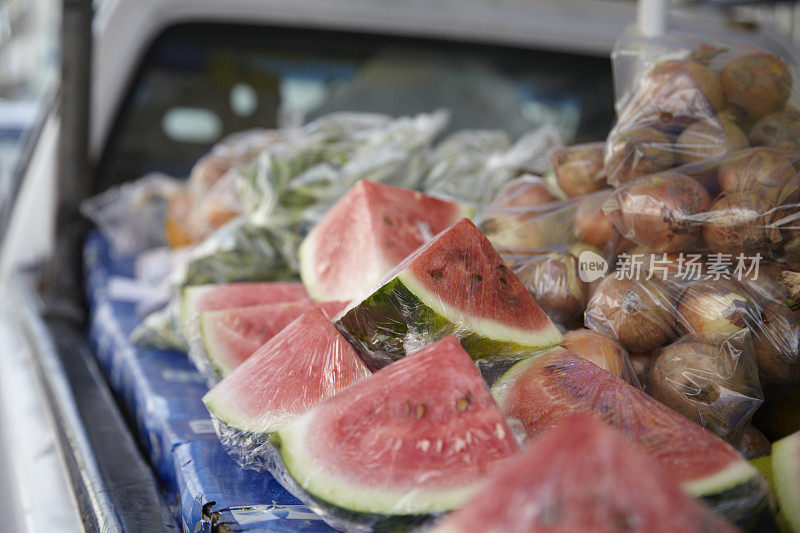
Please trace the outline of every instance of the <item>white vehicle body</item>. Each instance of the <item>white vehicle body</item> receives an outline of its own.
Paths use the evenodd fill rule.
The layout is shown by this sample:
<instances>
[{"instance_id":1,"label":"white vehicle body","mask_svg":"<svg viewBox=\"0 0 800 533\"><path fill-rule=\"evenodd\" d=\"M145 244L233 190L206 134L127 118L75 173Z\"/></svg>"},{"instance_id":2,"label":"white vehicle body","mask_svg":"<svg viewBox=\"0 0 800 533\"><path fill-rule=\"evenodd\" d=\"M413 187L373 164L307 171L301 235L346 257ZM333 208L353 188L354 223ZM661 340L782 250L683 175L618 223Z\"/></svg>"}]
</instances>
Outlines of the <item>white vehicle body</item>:
<instances>
[{"instance_id":1,"label":"white vehicle body","mask_svg":"<svg viewBox=\"0 0 800 533\"><path fill-rule=\"evenodd\" d=\"M607 56L620 33L635 19L635 5L629 2L604 0L551 0L540 2L519 0L241 0L107 0L98 4L94 22L92 96L89 144L91 162L98 161L125 93L148 47L165 28L184 22L225 22L396 35L502 45ZM15 369L19 395L35 390L22 356L27 341L9 321L15 319L14 301L7 296L15 271L51 256L55 241L56 185L59 124L56 105L46 119L28 163L0 257L0 339L0 366ZM72 531L80 527L69 497L61 494L67 485L65 473L59 470L52 445L39 455L29 454L21 462L15 450L35 443L53 443L52 428L42 423L21 429L18 417L7 426L1 421L9 419L5 378L0 385L0 427L11 428L0 434L0 468L12 469L6 489L17 496L40 499L36 495L57 491L47 502L47 519L60 520L59 531ZM673 14L669 27L714 36L735 37L719 13L701 10ZM34 504L12 505L17 500L1 492L3 505L13 502L10 508L3 508L5 518L21 531L49 531ZM742 34L743 39L759 41L761 45L787 53L790 46L766 35ZM35 394L23 402L28 416L46 421L45 407L35 401Z\"/></svg>"}]
</instances>

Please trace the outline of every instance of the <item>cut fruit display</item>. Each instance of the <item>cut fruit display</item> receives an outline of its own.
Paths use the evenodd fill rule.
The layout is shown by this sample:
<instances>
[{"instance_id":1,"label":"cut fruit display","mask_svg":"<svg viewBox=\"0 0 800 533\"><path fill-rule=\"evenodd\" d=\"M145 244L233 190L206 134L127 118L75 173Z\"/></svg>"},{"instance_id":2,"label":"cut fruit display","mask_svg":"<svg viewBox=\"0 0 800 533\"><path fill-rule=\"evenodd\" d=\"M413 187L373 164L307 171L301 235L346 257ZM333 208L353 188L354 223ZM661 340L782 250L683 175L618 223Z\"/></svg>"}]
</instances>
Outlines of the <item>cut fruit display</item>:
<instances>
[{"instance_id":1,"label":"cut fruit display","mask_svg":"<svg viewBox=\"0 0 800 533\"><path fill-rule=\"evenodd\" d=\"M771 469L775 491L781 515L795 532L800 531L800 431L773 443L771 456L772 458Z\"/></svg>"},{"instance_id":2,"label":"cut fruit display","mask_svg":"<svg viewBox=\"0 0 800 533\"><path fill-rule=\"evenodd\" d=\"M269 434L324 400L353 384L371 375L352 348L336 329L321 309L312 309L295 320L259 349L232 373L209 391L203 399L211 414L225 425L226 437Z\"/></svg>"},{"instance_id":3,"label":"cut fruit display","mask_svg":"<svg viewBox=\"0 0 800 533\"><path fill-rule=\"evenodd\" d=\"M314 299L321 301L337 300L346 301L359 298L388 272L414 251L435 235L469 214L467 208L459 204L429 196L413 190L362 180L334 205L303 241L299 249L301 277L308 291Z\"/></svg>"},{"instance_id":4,"label":"cut fruit display","mask_svg":"<svg viewBox=\"0 0 800 533\"><path fill-rule=\"evenodd\" d=\"M768 499L766 485L756 469L742 457L728 444L703 428L590 362L568 353L553 353L519 362L492 386L492 394L511 425L529 441L558 425L566 418L576 413L591 413L599 417L641 446L662 469L680 483L689 494L704 497L719 513L735 522L749 520L764 507Z\"/></svg>"},{"instance_id":5,"label":"cut fruit display","mask_svg":"<svg viewBox=\"0 0 800 533\"><path fill-rule=\"evenodd\" d=\"M374 517L390 515L424 515L455 509L481 488L485 477L497 464L519 451L517 443L472 360L455 337L450 336L383 369L371 377L348 388L282 428L272 437L289 475L316 506Z\"/></svg>"},{"instance_id":6,"label":"cut fruit display","mask_svg":"<svg viewBox=\"0 0 800 533\"><path fill-rule=\"evenodd\" d=\"M297 318L310 310L319 308L329 317L333 317L346 306L347 302L330 302L318 303L305 301L266 304L211 311L200 312L200 335L205 353L210 363L218 374L223 378L229 374L260 347Z\"/></svg>"},{"instance_id":7,"label":"cut fruit display","mask_svg":"<svg viewBox=\"0 0 800 533\"><path fill-rule=\"evenodd\" d=\"M187 340L191 340L192 336L197 334L198 321L201 312L262 304L279 303L297 301L309 301L308 295L302 284L291 282L242 282L238 283L230 283L189 286L182 289L180 301L180 320L184 335Z\"/></svg>"},{"instance_id":8,"label":"cut fruit display","mask_svg":"<svg viewBox=\"0 0 800 533\"><path fill-rule=\"evenodd\" d=\"M475 359L489 358L496 360L522 357L563 342L562 335L536 303L516 276L506 265L484 235L466 218L437 236L395 268L366 299L354 303L339 315L336 324L354 345L370 368L378 368L451 334L457 335L466 351Z\"/></svg>"},{"instance_id":9,"label":"cut fruit display","mask_svg":"<svg viewBox=\"0 0 800 533\"><path fill-rule=\"evenodd\" d=\"M734 527L715 515L699 501L685 494L673 479L661 471L643 451L601 421L588 415L574 415L530 445L525 451L498 469L486 486L460 509L446 518L430 533L537 533L609 532L688 533L736 532Z\"/></svg>"}]
</instances>

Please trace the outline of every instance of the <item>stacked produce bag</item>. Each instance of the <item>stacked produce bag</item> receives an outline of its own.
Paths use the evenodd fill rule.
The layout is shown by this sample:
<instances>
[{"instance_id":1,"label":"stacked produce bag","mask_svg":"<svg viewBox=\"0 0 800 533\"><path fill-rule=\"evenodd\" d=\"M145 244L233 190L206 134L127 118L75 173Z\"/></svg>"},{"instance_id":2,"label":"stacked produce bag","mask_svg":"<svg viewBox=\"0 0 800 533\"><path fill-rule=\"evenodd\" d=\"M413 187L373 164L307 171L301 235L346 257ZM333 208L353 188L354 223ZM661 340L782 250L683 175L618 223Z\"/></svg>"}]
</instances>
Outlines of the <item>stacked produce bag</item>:
<instances>
[{"instance_id":1,"label":"stacked produce bag","mask_svg":"<svg viewBox=\"0 0 800 533\"><path fill-rule=\"evenodd\" d=\"M183 346L211 387L204 399L221 441L243 467L266 470L335 528L350 531L421 528L439 531L729 531L775 527L778 506L781 523L800 532L798 477L800 445L800 423L773 446L753 421L766 401L774 405L800 394L800 285L794 272L800 265L800 112L794 108L794 68L776 55L730 43L708 42L681 35L646 41L626 34L615 52L618 121L605 141L562 148L550 131L533 132L513 143L501 132L465 131L433 144L446 121L445 112L398 119L375 115L334 114L295 130L257 131L229 139L198 164L186 187L152 177L139 183L160 198L168 243L181 246L168 284L169 305L145 321L135 339ZM775 469L774 498L751 458ZM90 203L86 212L102 225L107 196Z\"/></svg>"}]
</instances>

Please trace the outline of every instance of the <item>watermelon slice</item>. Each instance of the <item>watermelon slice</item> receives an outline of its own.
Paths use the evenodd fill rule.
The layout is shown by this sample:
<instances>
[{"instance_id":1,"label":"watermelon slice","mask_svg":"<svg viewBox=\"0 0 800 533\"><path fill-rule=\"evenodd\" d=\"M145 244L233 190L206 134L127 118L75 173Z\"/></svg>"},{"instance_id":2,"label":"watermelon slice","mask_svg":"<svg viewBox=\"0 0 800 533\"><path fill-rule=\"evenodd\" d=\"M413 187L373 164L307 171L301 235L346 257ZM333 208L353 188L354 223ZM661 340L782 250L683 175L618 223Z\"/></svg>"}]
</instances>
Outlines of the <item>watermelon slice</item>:
<instances>
[{"instance_id":1,"label":"watermelon slice","mask_svg":"<svg viewBox=\"0 0 800 533\"><path fill-rule=\"evenodd\" d=\"M681 483L688 494L709 498L716 510L733 521L748 520L763 508L768 499L766 486L756 469L728 444L703 428L654 400L646 394L588 361L571 354L560 352L524 360L514 366L494 384L491 392L512 426L528 441L559 424L571 414L592 412L642 446L665 472Z\"/></svg>"},{"instance_id":2,"label":"watermelon slice","mask_svg":"<svg viewBox=\"0 0 800 533\"><path fill-rule=\"evenodd\" d=\"M200 312L200 333L205 353L210 363L221 377L227 376L261 346L273 337L291 322L306 312L316 308L321 309L329 317L334 316L346 306L347 302L333 302L317 303L305 301L266 304L211 311Z\"/></svg>"},{"instance_id":3,"label":"watermelon slice","mask_svg":"<svg viewBox=\"0 0 800 533\"><path fill-rule=\"evenodd\" d=\"M374 374L371 378L350 387L279 430L273 438L287 471L299 486L316 501L353 513L367 513L371 515L419 515L455 509L480 489L486 474L499 462L519 451L518 445L473 362L454 336L450 336Z\"/></svg>"},{"instance_id":4,"label":"watermelon slice","mask_svg":"<svg viewBox=\"0 0 800 533\"><path fill-rule=\"evenodd\" d=\"M555 533L594 532L691 533L736 532L735 528L716 516L700 502L686 495L672 478L659 470L652 460L633 444L601 421L586 415L575 415L532 444L526 451L502 466L487 485L458 511L449 516L435 529L435 533L482 533L490 531L497 533Z\"/></svg>"},{"instance_id":5,"label":"watermelon slice","mask_svg":"<svg viewBox=\"0 0 800 533\"><path fill-rule=\"evenodd\" d=\"M211 413L235 434L265 434L273 432L285 424L341 390L371 375L352 348L336 329L321 309L312 309L295 320L259 349L226 378L216 385L202 399Z\"/></svg>"},{"instance_id":6,"label":"watermelon slice","mask_svg":"<svg viewBox=\"0 0 800 533\"><path fill-rule=\"evenodd\" d=\"M776 496L779 505L781 517L784 518L794 532L800 531L800 431L774 442L771 455L772 459L771 468Z\"/></svg>"},{"instance_id":7,"label":"watermelon slice","mask_svg":"<svg viewBox=\"0 0 800 533\"><path fill-rule=\"evenodd\" d=\"M468 215L468 209L459 204L429 196L412 190L361 180L334 205L299 246L301 278L312 297L317 300L351 300L360 297L394 267L433 236Z\"/></svg>"},{"instance_id":8,"label":"watermelon slice","mask_svg":"<svg viewBox=\"0 0 800 533\"><path fill-rule=\"evenodd\" d=\"M300 276L314 300L351 300L362 297L364 293L411 253L441 231L468 215L468 209L462 205L423 194L419 192L365 180L361 180L330 209L303 241L300 247Z\"/></svg>"},{"instance_id":9,"label":"watermelon slice","mask_svg":"<svg viewBox=\"0 0 800 533\"><path fill-rule=\"evenodd\" d=\"M201 285L183 287L181 293L180 317L184 334L188 340L192 334L196 333L196 321L202 311L210 311L261 304L309 300L308 295L301 283L287 282L242 282L236 283Z\"/></svg>"},{"instance_id":10,"label":"watermelon slice","mask_svg":"<svg viewBox=\"0 0 800 533\"><path fill-rule=\"evenodd\" d=\"M503 261L484 235L467 218L443 232L396 267L365 300L353 304L338 317L337 325L354 344L370 367L377 368L451 334L459 336L464 347L474 359L519 357L561 343L564 339L558 330Z\"/></svg>"}]
</instances>

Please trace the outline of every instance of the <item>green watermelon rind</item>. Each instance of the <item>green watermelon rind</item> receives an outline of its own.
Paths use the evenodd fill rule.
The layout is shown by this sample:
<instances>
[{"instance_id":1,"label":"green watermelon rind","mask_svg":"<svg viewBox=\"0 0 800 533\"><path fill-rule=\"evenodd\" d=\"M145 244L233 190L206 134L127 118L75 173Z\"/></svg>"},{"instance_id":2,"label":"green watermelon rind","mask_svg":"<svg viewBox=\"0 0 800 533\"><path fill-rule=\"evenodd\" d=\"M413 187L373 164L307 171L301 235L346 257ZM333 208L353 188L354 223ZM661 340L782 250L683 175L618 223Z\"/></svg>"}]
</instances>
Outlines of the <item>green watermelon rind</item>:
<instances>
[{"instance_id":1,"label":"green watermelon rind","mask_svg":"<svg viewBox=\"0 0 800 533\"><path fill-rule=\"evenodd\" d=\"M727 498L731 492L739 492L739 488L749 484L760 485L761 480L758 470L743 458L723 469L705 477L683 482L681 487L691 496L714 500ZM530 357L516 364L497 380L490 390L496 403L502 407L506 400L506 395L509 389L507 385L509 380L513 380L526 371L531 364L535 361L536 357Z\"/></svg>"},{"instance_id":2,"label":"green watermelon rind","mask_svg":"<svg viewBox=\"0 0 800 533\"><path fill-rule=\"evenodd\" d=\"M212 332L214 324L213 319L216 315L212 312L201 312L199 322L199 335L204 349L205 355L212 370L218 378L222 379L233 371L235 367L230 367L225 363L224 348L215 342L215 337Z\"/></svg>"},{"instance_id":3,"label":"green watermelon rind","mask_svg":"<svg viewBox=\"0 0 800 533\"><path fill-rule=\"evenodd\" d=\"M547 326L534 330L528 330L506 325L495 320L473 317L462 311L446 303L437 295L427 290L408 269L399 274L398 278L412 294L413 294L427 307L450 322L457 324L466 324L475 336L499 342L519 345L538 349L551 347L564 342L564 338L557 328L545 318Z\"/></svg>"},{"instance_id":4,"label":"green watermelon rind","mask_svg":"<svg viewBox=\"0 0 800 533\"><path fill-rule=\"evenodd\" d=\"M238 432L242 437L251 436L267 436L275 432L296 416L287 413L285 417L271 417L269 421L256 418L245 417L233 410L228 409L225 400L217 396L212 389L201 399L210 413L229 428Z\"/></svg>"},{"instance_id":5,"label":"green watermelon rind","mask_svg":"<svg viewBox=\"0 0 800 533\"><path fill-rule=\"evenodd\" d=\"M772 443L772 472L776 495L780 508L780 512L794 531L800 531L800 480L796 475L798 468L797 460L800 455L800 433L796 433Z\"/></svg>"},{"instance_id":6,"label":"green watermelon rind","mask_svg":"<svg viewBox=\"0 0 800 533\"><path fill-rule=\"evenodd\" d=\"M552 323L536 333L506 326L495 321L472 318L444 303L432 293L424 289L408 274L402 272L382 286L360 303L344 311L336 322L346 335L369 351L387 356L395 361L406 354L405 340L411 335L422 339L428 344L439 340L450 334L456 334L460 339L462 345L474 360L516 358L528 357L563 342L563 336ZM375 328L378 332L365 331L359 325L374 323L377 319L381 323ZM467 333L465 328L474 328Z\"/></svg>"},{"instance_id":7,"label":"green watermelon rind","mask_svg":"<svg viewBox=\"0 0 800 533\"><path fill-rule=\"evenodd\" d=\"M346 481L334 475L325 472L325 468L312 457L307 455L308 447L304 445L307 432L312 431L312 418L308 415L304 415L275 432L270 440L278 449L285 468L294 481L305 491L313 497L329 505L347 512L368 515L417 516L429 515L449 511L457 508L479 491L484 483L478 482L447 490L427 490L423 485L411 496L406 492L378 492L375 487L360 486Z\"/></svg>"},{"instance_id":8,"label":"green watermelon rind","mask_svg":"<svg viewBox=\"0 0 800 533\"><path fill-rule=\"evenodd\" d=\"M299 271L302 282L311 299L315 301L328 301L336 298L332 295L328 294L305 273L309 272L313 272L317 262L313 255L308 249L316 244L315 236L311 235L303 240L298 249Z\"/></svg>"},{"instance_id":9,"label":"green watermelon rind","mask_svg":"<svg viewBox=\"0 0 800 533\"><path fill-rule=\"evenodd\" d=\"M181 289L180 299L179 318L183 334L187 341L190 341L189 336L194 333L194 327L193 322L198 315L198 308L197 303L200 298L209 290L209 286L203 285L197 285L195 286L186 286Z\"/></svg>"}]
</instances>

